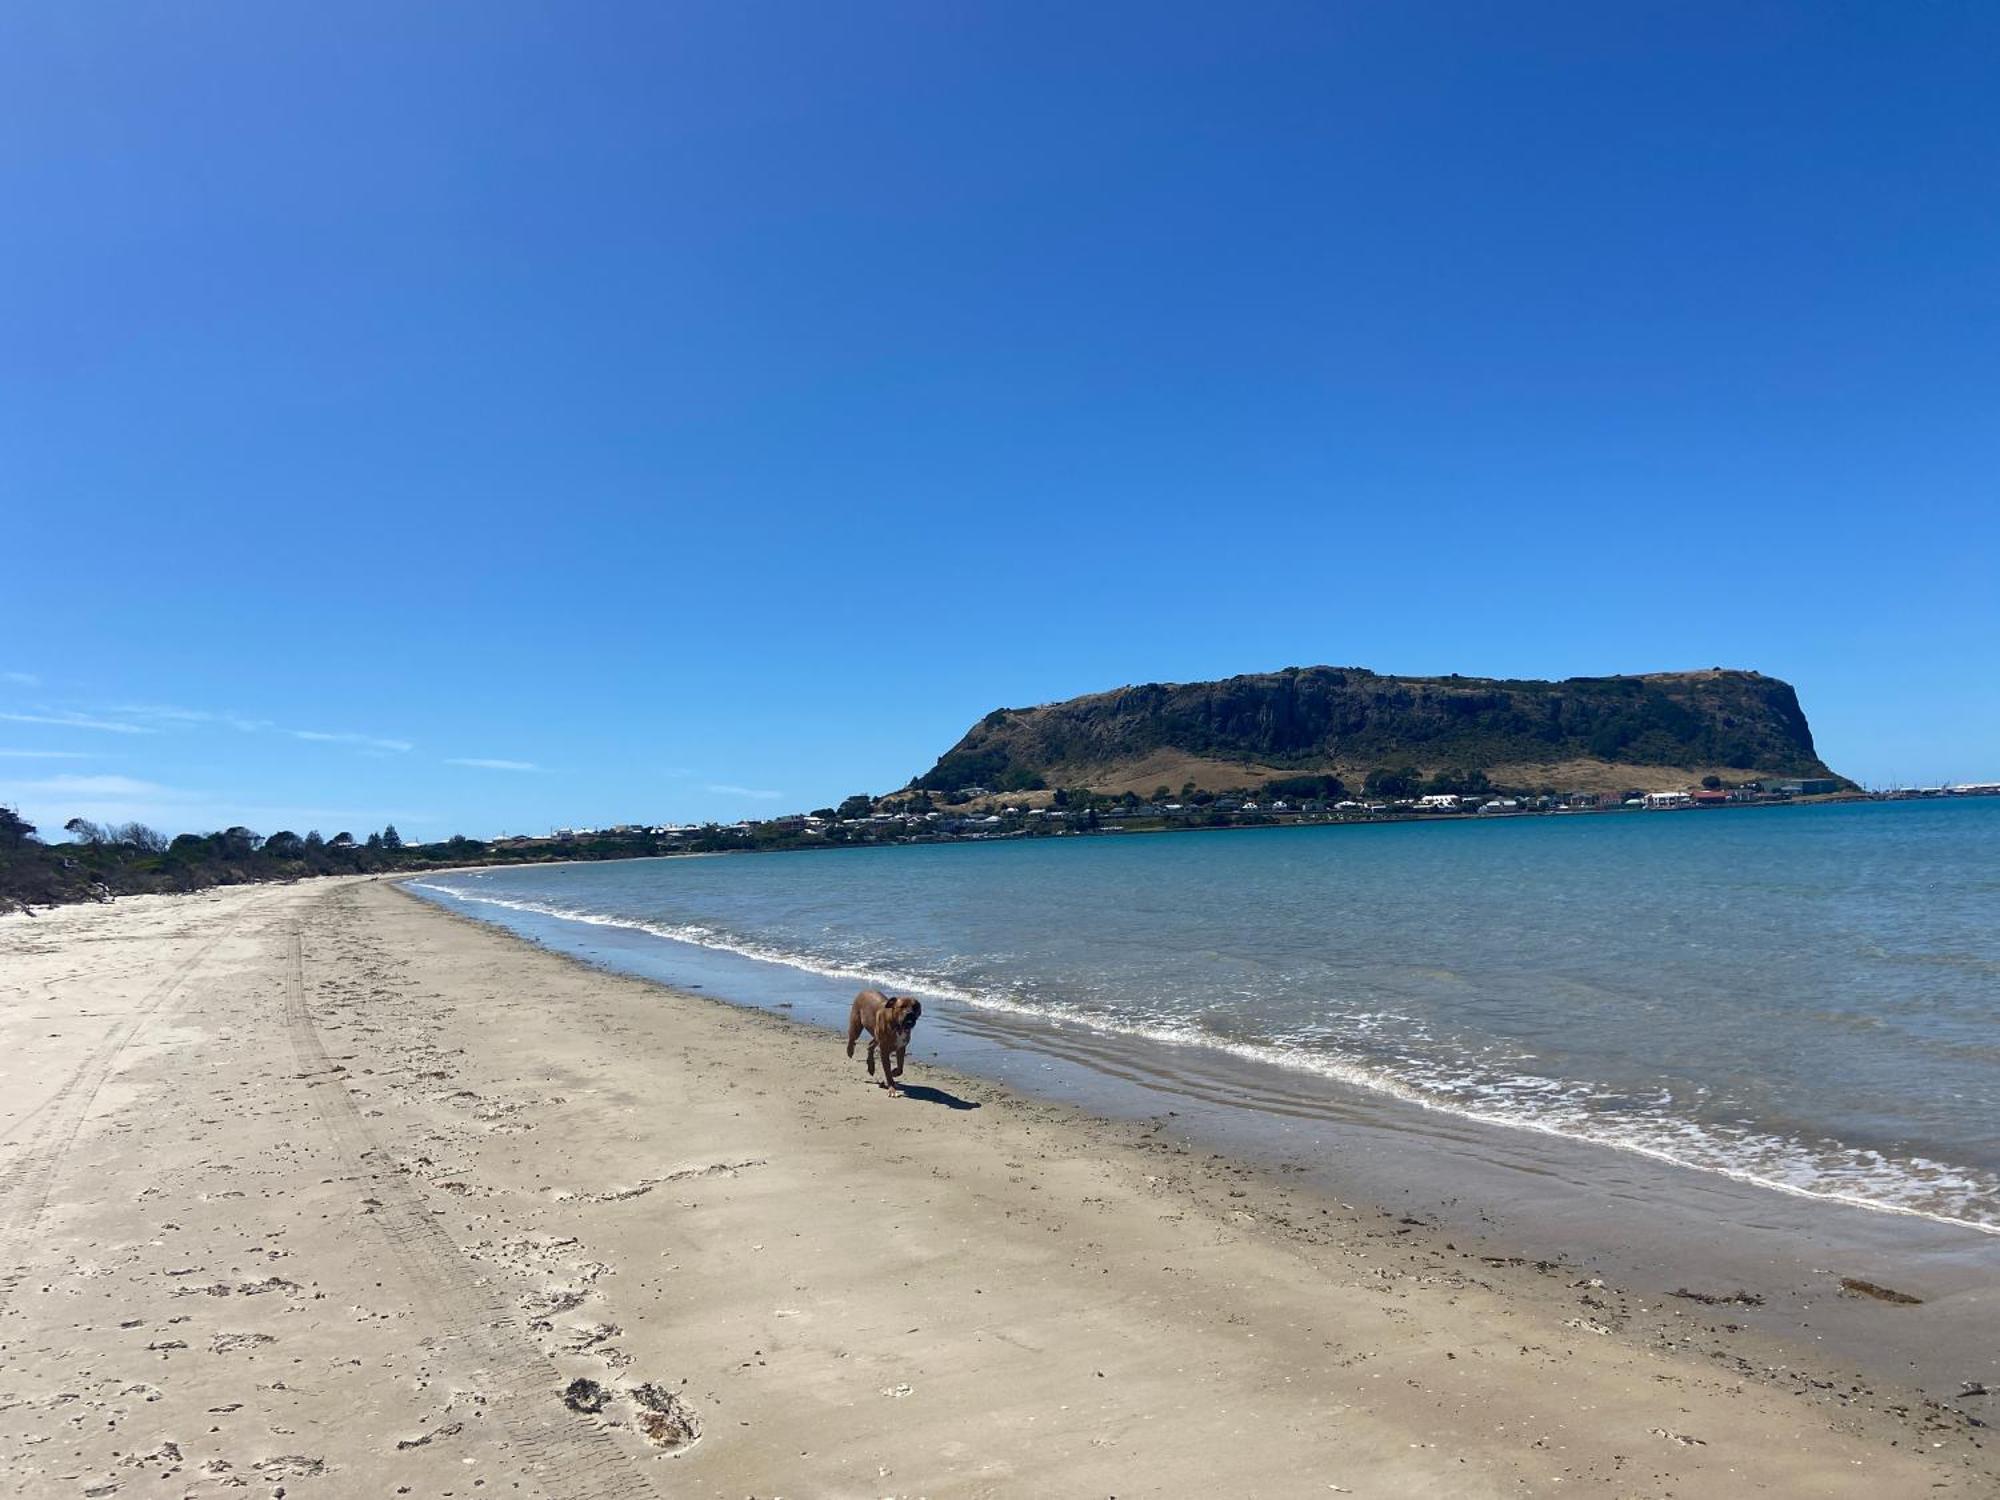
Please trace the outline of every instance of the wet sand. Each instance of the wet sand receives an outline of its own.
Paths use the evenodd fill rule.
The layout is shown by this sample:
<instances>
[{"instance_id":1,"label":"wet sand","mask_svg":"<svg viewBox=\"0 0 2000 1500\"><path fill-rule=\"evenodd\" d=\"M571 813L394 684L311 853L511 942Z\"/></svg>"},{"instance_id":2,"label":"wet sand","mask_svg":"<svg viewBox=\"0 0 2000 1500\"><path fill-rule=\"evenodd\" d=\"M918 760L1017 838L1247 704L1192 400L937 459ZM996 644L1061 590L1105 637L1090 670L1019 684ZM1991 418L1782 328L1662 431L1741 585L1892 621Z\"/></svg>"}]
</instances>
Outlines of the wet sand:
<instances>
[{"instance_id":1,"label":"wet sand","mask_svg":"<svg viewBox=\"0 0 2000 1500\"><path fill-rule=\"evenodd\" d=\"M1424 1222L1196 1150L1160 1128L1102 1120L913 1062L908 1096L886 1097L823 1031L588 968L370 881L240 889L0 919L0 1488L28 1495L1211 1495L1976 1495L1996 1487L1987 1434L1957 1409L1736 1341L1729 1306L1678 1305L1453 1239Z\"/></svg>"},{"instance_id":2,"label":"wet sand","mask_svg":"<svg viewBox=\"0 0 2000 1500\"><path fill-rule=\"evenodd\" d=\"M1968 1381L2000 1389L2000 1238L1971 1227L1807 1197L1558 1134L1508 1128L1211 1048L1174 1045L937 997L929 1003L915 1055L993 1085L1104 1118L1143 1124L1148 1143L1216 1154L1337 1202L1366 1202L1427 1224L1455 1255L1545 1264L1540 1274L1581 1290L1594 1278L1624 1290L1618 1326L1728 1362L1812 1371L1846 1389L1888 1383L1904 1404L1929 1399L1977 1415L1958 1395ZM456 906L428 879L407 886L460 912L587 963L843 1033L855 983L626 928L489 905ZM1842 1290L1845 1278L1866 1280L1921 1299L1888 1305ZM1704 1326L1688 1314L1726 1305L1727 1321ZM1725 1305L1674 1296L1679 1291L1731 1298Z\"/></svg>"}]
</instances>

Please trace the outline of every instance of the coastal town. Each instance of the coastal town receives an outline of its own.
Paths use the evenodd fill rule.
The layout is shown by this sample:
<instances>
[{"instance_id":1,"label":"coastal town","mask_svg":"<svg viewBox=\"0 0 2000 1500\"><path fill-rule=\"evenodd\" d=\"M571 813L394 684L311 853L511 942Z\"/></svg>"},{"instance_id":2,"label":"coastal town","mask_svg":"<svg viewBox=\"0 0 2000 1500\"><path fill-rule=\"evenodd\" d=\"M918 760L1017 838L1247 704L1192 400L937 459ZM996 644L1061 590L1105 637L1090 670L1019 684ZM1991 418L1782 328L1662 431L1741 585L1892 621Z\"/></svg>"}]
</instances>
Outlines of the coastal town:
<instances>
[{"instance_id":1,"label":"coastal town","mask_svg":"<svg viewBox=\"0 0 2000 1500\"><path fill-rule=\"evenodd\" d=\"M1214 794L1190 787L1177 794L1164 787L1148 798L1129 793L1114 798L1080 789L1000 798L984 787L967 787L944 797L911 789L876 798L858 795L835 807L732 822L637 824L557 828L544 835L502 835L481 846L500 858L599 857L640 844L658 854L959 841L1234 828L1712 810L1833 801L1880 801L2000 795L2000 780L1863 791L1831 778L1788 778L1729 786L1697 784L1684 789L1606 793L1483 794L1440 791L1388 798L1270 796L1242 790Z\"/></svg>"}]
</instances>

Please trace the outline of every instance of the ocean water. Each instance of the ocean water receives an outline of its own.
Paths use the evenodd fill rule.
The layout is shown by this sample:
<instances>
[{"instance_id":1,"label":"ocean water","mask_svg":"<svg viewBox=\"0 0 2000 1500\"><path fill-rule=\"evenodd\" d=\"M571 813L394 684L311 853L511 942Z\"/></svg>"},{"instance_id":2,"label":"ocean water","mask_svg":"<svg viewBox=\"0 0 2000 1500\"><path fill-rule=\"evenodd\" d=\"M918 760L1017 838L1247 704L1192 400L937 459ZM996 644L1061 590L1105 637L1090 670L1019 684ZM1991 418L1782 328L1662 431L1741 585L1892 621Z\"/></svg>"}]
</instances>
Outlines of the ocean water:
<instances>
[{"instance_id":1,"label":"ocean water","mask_svg":"<svg viewBox=\"0 0 2000 1500\"><path fill-rule=\"evenodd\" d=\"M552 866L426 877L416 888L458 910L539 934L574 924L671 958L713 956L710 988L765 1004L811 994L823 1019L862 981L917 993L941 1020L1173 1054L1179 1075L1245 1060L1284 1071L1284 1101L1361 1094L1519 1131L1550 1133L1786 1192L1943 1221L2000 1236L2000 798L1950 801L1101 837Z\"/></svg>"}]
</instances>

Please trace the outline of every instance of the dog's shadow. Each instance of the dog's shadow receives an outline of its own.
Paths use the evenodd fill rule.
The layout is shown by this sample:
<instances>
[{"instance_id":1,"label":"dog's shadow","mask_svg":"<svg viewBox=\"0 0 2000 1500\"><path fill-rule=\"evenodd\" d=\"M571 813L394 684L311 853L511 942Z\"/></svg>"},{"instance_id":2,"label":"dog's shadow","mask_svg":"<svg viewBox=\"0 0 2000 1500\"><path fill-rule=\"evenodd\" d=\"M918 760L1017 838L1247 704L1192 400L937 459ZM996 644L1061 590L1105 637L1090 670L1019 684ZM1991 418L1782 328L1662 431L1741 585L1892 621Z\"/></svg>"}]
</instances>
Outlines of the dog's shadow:
<instances>
[{"instance_id":1,"label":"dog's shadow","mask_svg":"<svg viewBox=\"0 0 2000 1500\"><path fill-rule=\"evenodd\" d=\"M974 1110L982 1107L978 1101L968 1100L944 1090L920 1084L900 1083L900 1089L903 1096L923 1102L941 1105L954 1110Z\"/></svg>"}]
</instances>

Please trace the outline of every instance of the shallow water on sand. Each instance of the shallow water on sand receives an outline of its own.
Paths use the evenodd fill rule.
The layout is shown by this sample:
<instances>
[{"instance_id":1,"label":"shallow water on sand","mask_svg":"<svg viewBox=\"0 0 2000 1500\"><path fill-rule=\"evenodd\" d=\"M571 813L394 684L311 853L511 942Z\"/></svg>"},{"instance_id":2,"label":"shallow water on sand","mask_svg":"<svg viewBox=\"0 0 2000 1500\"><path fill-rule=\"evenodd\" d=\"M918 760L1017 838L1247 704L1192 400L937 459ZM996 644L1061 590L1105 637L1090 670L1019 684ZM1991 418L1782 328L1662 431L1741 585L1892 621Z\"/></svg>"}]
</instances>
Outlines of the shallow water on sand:
<instances>
[{"instance_id":1,"label":"shallow water on sand","mask_svg":"<svg viewBox=\"0 0 2000 1500\"><path fill-rule=\"evenodd\" d=\"M1161 1097L1226 1097L1278 1115L1335 1116L1367 1097L1534 1136L1574 1149L1642 1155L1768 1190L2000 1233L2000 799L1081 838L537 867L425 877L417 889L445 904L540 936L581 927L626 966L826 1020L863 980L921 994L929 1017L994 1048L1062 1049Z\"/></svg>"}]
</instances>

